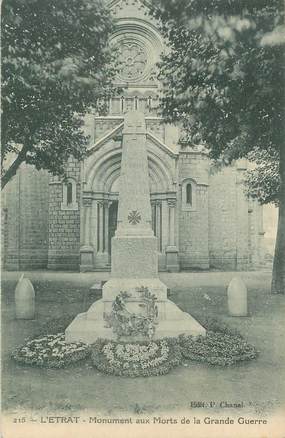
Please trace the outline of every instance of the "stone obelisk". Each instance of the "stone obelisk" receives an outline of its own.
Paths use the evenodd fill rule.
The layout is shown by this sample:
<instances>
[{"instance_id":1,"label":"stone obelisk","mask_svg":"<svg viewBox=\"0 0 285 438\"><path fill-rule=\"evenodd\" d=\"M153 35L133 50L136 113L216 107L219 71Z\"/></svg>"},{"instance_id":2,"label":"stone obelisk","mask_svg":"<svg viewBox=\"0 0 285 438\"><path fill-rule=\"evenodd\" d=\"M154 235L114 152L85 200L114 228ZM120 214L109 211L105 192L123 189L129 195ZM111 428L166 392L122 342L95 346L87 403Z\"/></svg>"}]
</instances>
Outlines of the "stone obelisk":
<instances>
[{"instance_id":1,"label":"stone obelisk","mask_svg":"<svg viewBox=\"0 0 285 438\"><path fill-rule=\"evenodd\" d=\"M103 298L113 300L120 291L130 291L135 299L137 287L145 286L154 292L158 298L166 298L167 288L158 278L158 266L157 239L154 235L151 225L151 211L148 164L146 145L146 130L144 114L137 111L127 113L125 118L123 135L121 171L120 178L117 230L112 240L112 250L111 279L103 286Z\"/></svg>"},{"instance_id":2,"label":"stone obelisk","mask_svg":"<svg viewBox=\"0 0 285 438\"><path fill-rule=\"evenodd\" d=\"M177 336L183 333L194 335L205 335L205 329L193 318L187 313L182 311L172 302L167 299L167 286L158 279L158 264L157 239L152 232L148 161L146 143L146 130L144 114L137 111L133 111L126 114L124 124L122 150L117 230L112 240L111 278L103 287L102 299L94 303L86 313L79 314L66 330L66 341L73 341L80 340L87 343L92 343L99 337L114 339L114 334L111 328L107 326L104 320L104 314L111 312L113 301L122 290L130 293L127 302L128 310L132 312L140 312L141 297L138 291L141 287L146 287L157 296L158 316L158 323L155 334L155 338L160 338L166 336Z\"/></svg>"}]
</instances>

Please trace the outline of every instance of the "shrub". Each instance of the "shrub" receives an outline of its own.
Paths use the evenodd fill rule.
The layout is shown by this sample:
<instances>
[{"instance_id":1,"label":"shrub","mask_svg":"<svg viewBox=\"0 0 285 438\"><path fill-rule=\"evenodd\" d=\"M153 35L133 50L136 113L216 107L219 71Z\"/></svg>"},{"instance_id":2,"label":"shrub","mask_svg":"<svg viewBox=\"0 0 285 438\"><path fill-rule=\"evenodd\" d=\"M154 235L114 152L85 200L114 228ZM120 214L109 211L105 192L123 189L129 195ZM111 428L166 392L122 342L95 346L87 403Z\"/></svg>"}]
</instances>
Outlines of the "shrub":
<instances>
[{"instance_id":1,"label":"shrub","mask_svg":"<svg viewBox=\"0 0 285 438\"><path fill-rule=\"evenodd\" d=\"M206 329L207 332L216 332L231 335L231 336L235 336L242 337L240 333L235 329L234 328L230 328L228 325L221 321L211 317L206 316L202 316L202 317L197 318L202 326Z\"/></svg>"},{"instance_id":2,"label":"shrub","mask_svg":"<svg viewBox=\"0 0 285 438\"><path fill-rule=\"evenodd\" d=\"M243 339L241 335L235 335L219 332L207 331L206 336L199 336L195 338L191 336L187 336L183 335L179 337L182 354L187 359L200 362L204 362L213 365L228 366L243 361L254 359L257 355L257 351L254 346L250 345Z\"/></svg>"},{"instance_id":3,"label":"shrub","mask_svg":"<svg viewBox=\"0 0 285 438\"><path fill-rule=\"evenodd\" d=\"M61 316L56 318L52 318L43 323L37 330L37 336L40 336L52 334L57 334L65 331L66 329L73 320L78 314L79 313L76 313L72 314L64 314Z\"/></svg>"},{"instance_id":4,"label":"shrub","mask_svg":"<svg viewBox=\"0 0 285 438\"><path fill-rule=\"evenodd\" d=\"M166 374L174 367L181 363L181 350L176 338L165 338L154 341L139 341L132 343L111 341L106 339L98 339L91 347L91 359L94 366L101 371L110 374L127 377L152 376Z\"/></svg>"},{"instance_id":5,"label":"shrub","mask_svg":"<svg viewBox=\"0 0 285 438\"><path fill-rule=\"evenodd\" d=\"M64 333L60 333L56 334L52 334L36 338L27 342L12 353L12 358L19 363L26 365L33 365L41 367L54 368L62 368L84 359L88 357L90 353L89 347L85 344L81 342L66 343Z\"/></svg>"}]
</instances>

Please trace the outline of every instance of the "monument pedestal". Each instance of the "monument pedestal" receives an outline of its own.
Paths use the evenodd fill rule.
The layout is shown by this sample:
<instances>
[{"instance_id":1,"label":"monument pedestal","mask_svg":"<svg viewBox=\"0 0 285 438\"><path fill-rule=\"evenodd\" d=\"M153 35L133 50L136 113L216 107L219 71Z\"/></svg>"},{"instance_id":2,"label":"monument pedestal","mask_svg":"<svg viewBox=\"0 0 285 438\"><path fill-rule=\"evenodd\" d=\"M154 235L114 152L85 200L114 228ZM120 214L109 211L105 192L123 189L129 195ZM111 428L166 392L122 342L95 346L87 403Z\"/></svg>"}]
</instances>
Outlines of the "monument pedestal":
<instances>
[{"instance_id":1,"label":"monument pedestal","mask_svg":"<svg viewBox=\"0 0 285 438\"><path fill-rule=\"evenodd\" d=\"M183 311L171 301L167 299L167 288L165 284L161 282L159 278L112 278L104 284L102 291L102 298L91 305L87 312L79 314L68 327L65 333L66 342L81 341L91 345L98 338L116 339L116 335L104 319L104 315L111 312L112 308L112 304L118 294L122 291L128 292L131 296L127 300L127 307L130 312L139 313L141 300L138 291L142 286L147 288L156 295L157 299L156 303L158 308L158 317L155 334L153 339L159 339L165 337L176 337L182 334L195 336L207 334L205 330L189 313ZM136 341L131 336L129 342Z\"/></svg>"},{"instance_id":2,"label":"monument pedestal","mask_svg":"<svg viewBox=\"0 0 285 438\"><path fill-rule=\"evenodd\" d=\"M158 268L157 267L158 262L157 247L157 238L153 236L116 236L112 238L112 259L111 276L116 279L125 278L131 279L140 278L153 278L157 277Z\"/></svg>"},{"instance_id":3,"label":"monument pedestal","mask_svg":"<svg viewBox=\"0 0 285 438\"><path fill-rule=\"evenodd\" d=\"M103 286L103 298L97 301L91 306L87 312L79 314L68 327L65 333L65 337L67 342L81 341L91 345L98 338L116 339L113 329L109 327L104 319L104 314L111 311L113 299L110 300L111 297L116 297L121 290L127 291L133 295L127 301L128 310L134 312L138 311L140 302L135 291L142 286L146 287L157 296L158 317L155 334L153 339L159 339L165 337L176 337L182 334L196 336L201 335L205 335L206 331L191 315L181 310L172 302L166 298L167 288L159 279L143 279L137 280L121 279L119 283L117 279L111 279ZM129 336L129 343L136 340ZM106 293L108 300L104 295ZM123 286L122 290L119 285Z\"/></svg>"}]
</instances>

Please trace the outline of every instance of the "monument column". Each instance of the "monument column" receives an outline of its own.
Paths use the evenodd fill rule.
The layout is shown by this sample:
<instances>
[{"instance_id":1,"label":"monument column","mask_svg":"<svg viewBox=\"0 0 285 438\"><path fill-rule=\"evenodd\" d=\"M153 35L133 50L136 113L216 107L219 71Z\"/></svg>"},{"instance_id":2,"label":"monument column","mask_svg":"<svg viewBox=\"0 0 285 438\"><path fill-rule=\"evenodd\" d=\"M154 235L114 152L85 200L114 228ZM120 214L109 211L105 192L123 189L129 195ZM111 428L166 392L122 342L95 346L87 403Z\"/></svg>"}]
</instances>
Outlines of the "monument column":
<instances>
[{"instance_id":1,"label":"monument column","mask_svg":"<svg viewBox=\"0 0 285 438\"><path fill-rule=\"evenodd\" d=\"M166 249L166 267L167 271L172 272L179 272L178 250L176 244L175 234L176 226L176 199L167 199L169 215L169 225L168 223L169 236L168 245Z\"/></svg>"},{"instance_id":2,"label":"monument column","mask_svg":"<svg viewBox=\"0 0 285 438\"><path fill-rule=\"evenodd\" d=\"M91 244L91 218L92 198L83 198L82 202L83 214L82 216L83 222L82 241L80 249L80 272L88 271L92 270L94 266L93 255L94 257L94 250Z\"/></svg>"},{"instance_id":3,"label":"monument column","mask_svg":"<svg viewBox=\"0 0 285 438\"><path fill-rule=\"evenodd\" d=\"M146 146L146 130L144 114L133 110L126 115L123 133L122 155L120 181L117 230L112 240L112 265L111 274L112 278L120 278L129 279L138 278L149 279L158 279L157 250L157 239L154 235L151 225L152 221L151 212L149 178L148 164ZM105 290L107 291L110 282L107 282Z\"/></svg>"}]
</instances>

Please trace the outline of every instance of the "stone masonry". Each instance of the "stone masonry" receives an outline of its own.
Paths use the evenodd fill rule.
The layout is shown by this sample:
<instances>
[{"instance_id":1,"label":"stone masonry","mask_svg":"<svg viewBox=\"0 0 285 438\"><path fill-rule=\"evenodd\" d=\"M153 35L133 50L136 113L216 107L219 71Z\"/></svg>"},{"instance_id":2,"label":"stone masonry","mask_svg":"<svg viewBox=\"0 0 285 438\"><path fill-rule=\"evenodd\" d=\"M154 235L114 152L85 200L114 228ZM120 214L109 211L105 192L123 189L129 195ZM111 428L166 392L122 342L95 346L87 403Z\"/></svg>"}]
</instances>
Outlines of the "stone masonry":
<instances>
[{"instance_id":1,"label":"stone masonry","mask_svg":"<svg viewBox=\"0 0 285 438\"><path fill-rule=\"evenodd\" d=\"M29 166L23 164L14 178L4 189L2 208L4 212L4 220L2 234L4 238L4 251L3 264L5 269L10 270L32 269L43 268L47 266L48 246L48 174L44 171L39 172Z\"/></svg>"},{"instance_id":2,"label":"stone masonry","mask_svg":"<svg viewBox=\"0 0 285 438\"><path fill-rule=\"evenodd\" d=\"M79 262L80 234L80 207L76 210L62 210L61 206L63 197L63 188L62 181L55 177L51 177L49 187L49 238L48 261L48 269L78 270ZM67 177L72 178L76 181L76 197L78 201L78 205L80 205L80 164L73 159L69 159Z\"/></svg>"}]
</instances>

